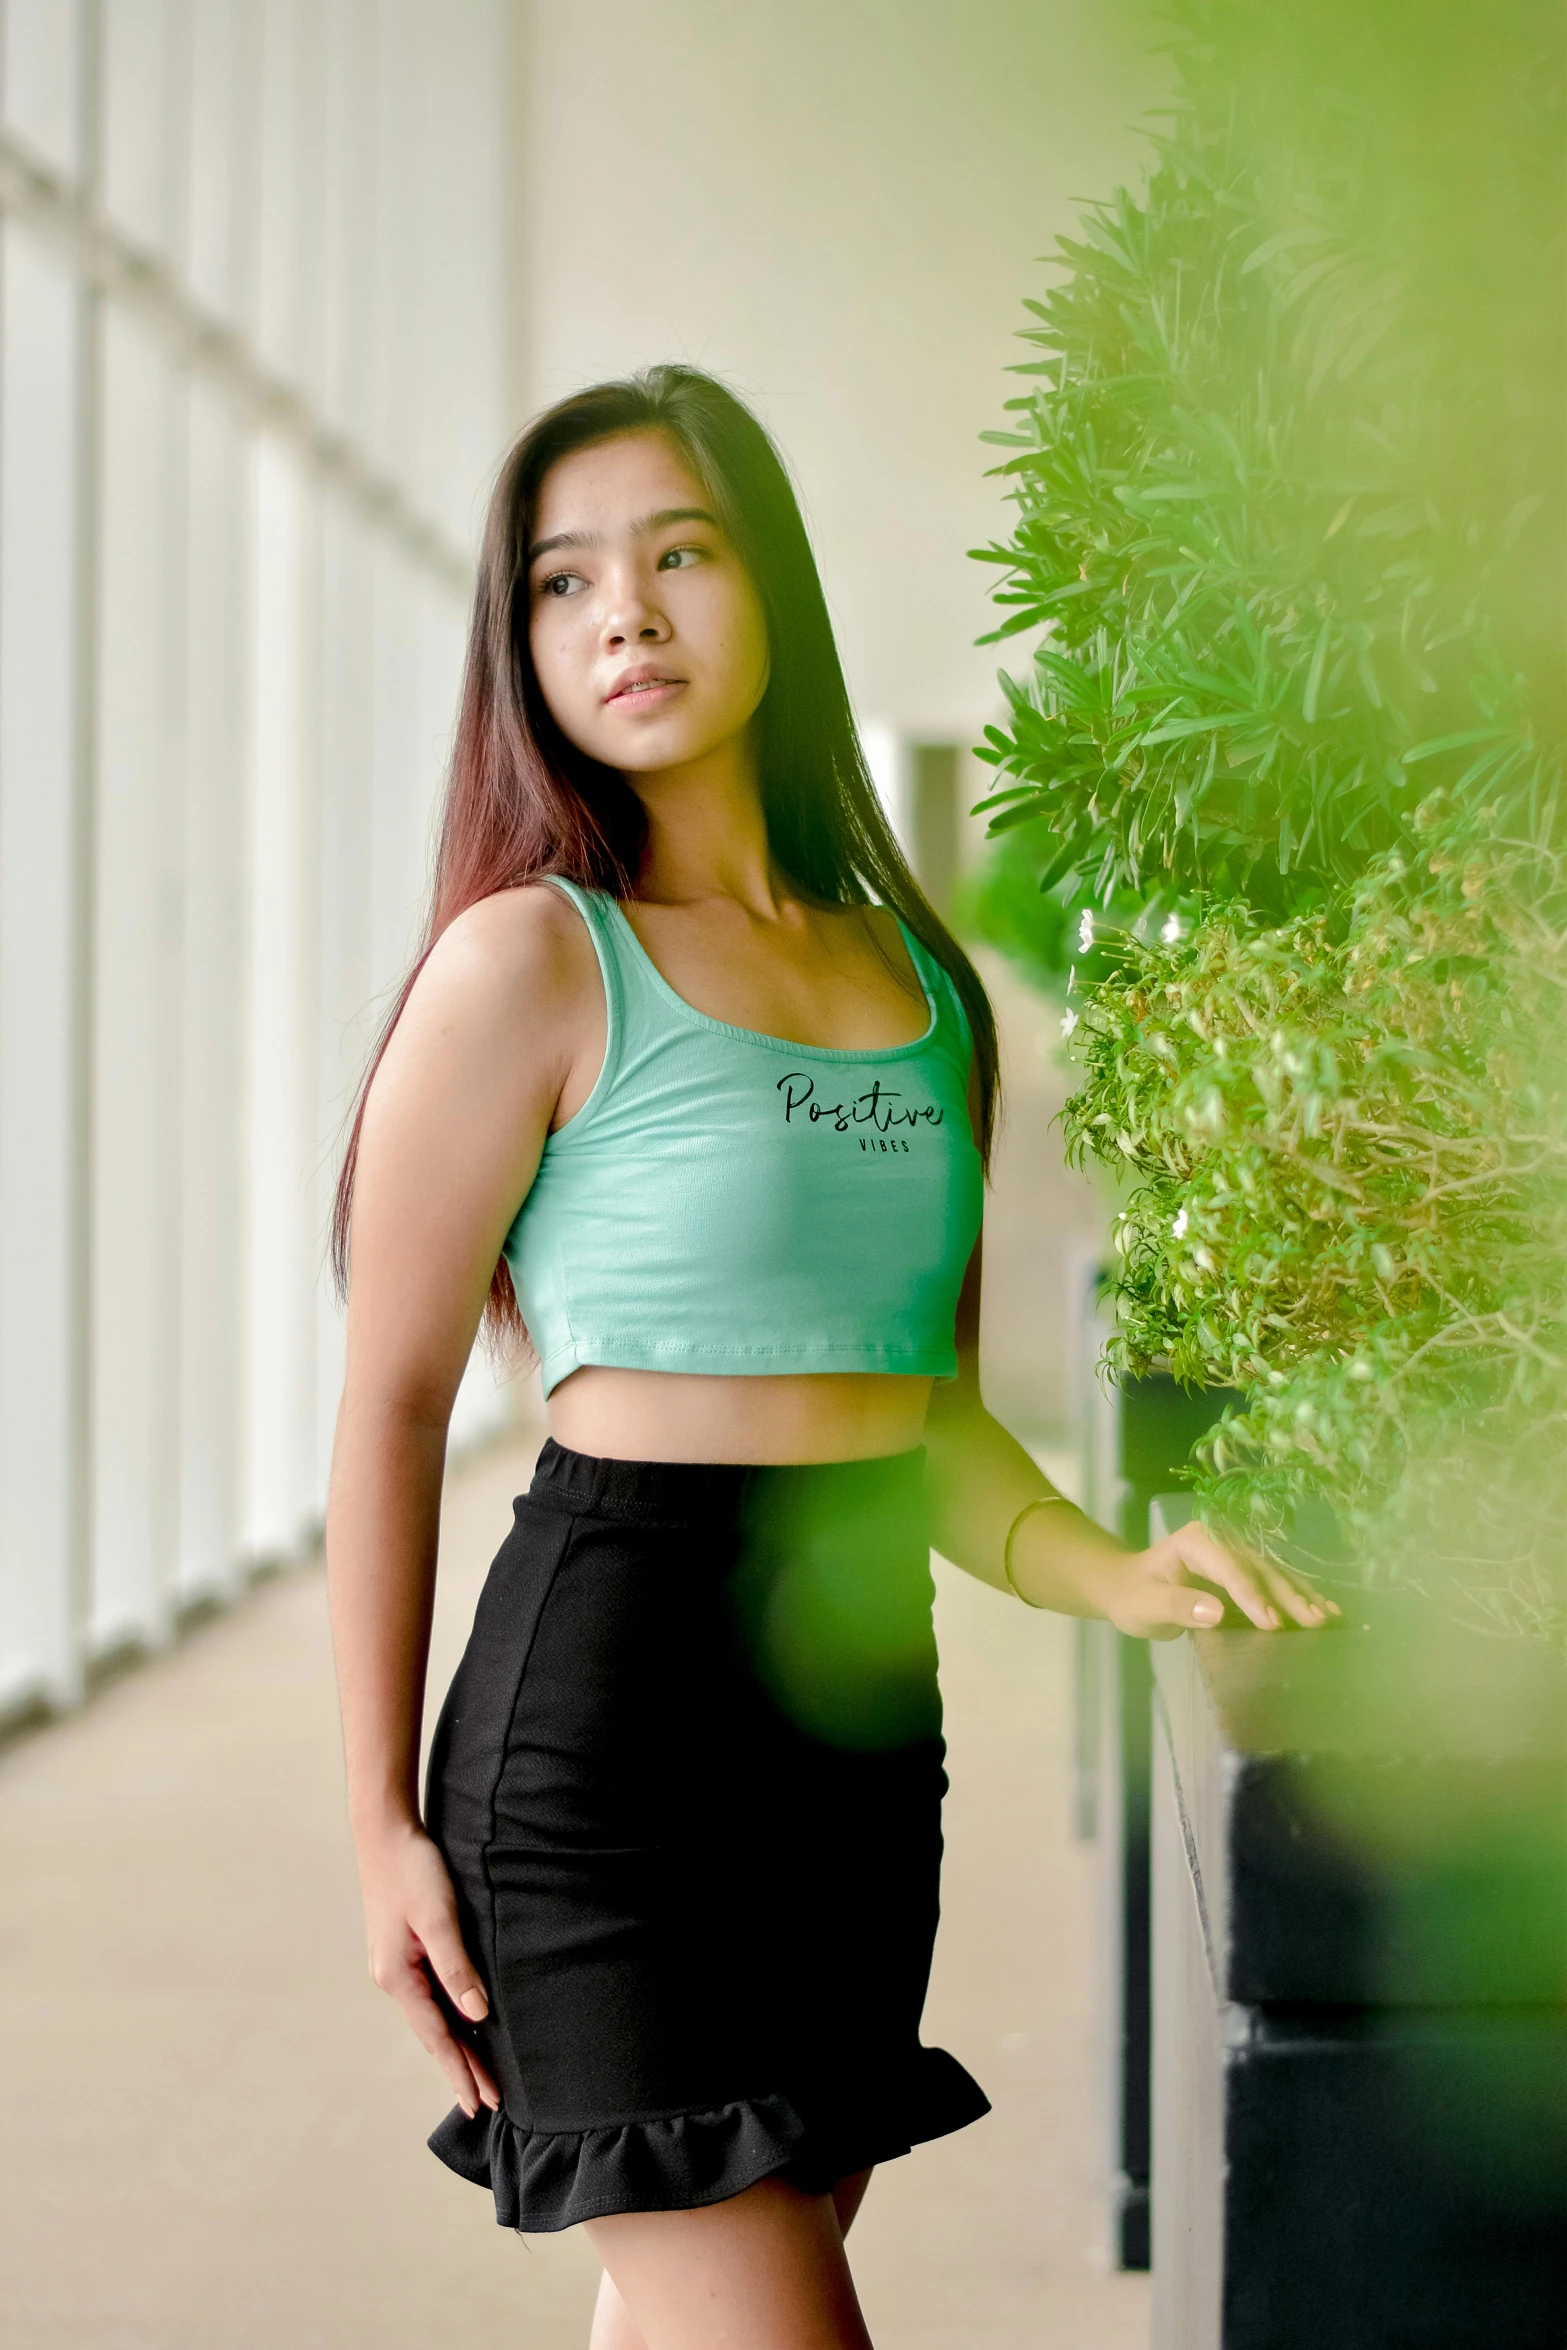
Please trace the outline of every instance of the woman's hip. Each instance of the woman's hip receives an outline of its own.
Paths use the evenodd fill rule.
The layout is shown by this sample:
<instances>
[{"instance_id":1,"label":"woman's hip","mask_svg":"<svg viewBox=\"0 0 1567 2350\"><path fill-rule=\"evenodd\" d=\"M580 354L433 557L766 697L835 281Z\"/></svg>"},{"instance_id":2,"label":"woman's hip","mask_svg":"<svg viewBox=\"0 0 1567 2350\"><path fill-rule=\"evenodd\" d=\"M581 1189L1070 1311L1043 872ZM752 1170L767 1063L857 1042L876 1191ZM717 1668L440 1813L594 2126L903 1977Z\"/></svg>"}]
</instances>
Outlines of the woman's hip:
<instances>
[{"instance_id":1,"label":"woman's hip","mask_svg":"<svg viewBox=\"0 0 1567 2350\"><path fill-rule=\"evenodd\" d=\"M570 1866L583 1850L669 1849L725 1830L739 1805L754 1828L785 1834L791 1819L821 1834L824 1811L885 1803L900 1778L931 1787L939 1770L940 1718L921 1454L786 1469L623 1462L570 1453L550 1441L491 1570L431 1751L430 1810L460 1842L537 1844Z\"/></svg>"}]
</instances>

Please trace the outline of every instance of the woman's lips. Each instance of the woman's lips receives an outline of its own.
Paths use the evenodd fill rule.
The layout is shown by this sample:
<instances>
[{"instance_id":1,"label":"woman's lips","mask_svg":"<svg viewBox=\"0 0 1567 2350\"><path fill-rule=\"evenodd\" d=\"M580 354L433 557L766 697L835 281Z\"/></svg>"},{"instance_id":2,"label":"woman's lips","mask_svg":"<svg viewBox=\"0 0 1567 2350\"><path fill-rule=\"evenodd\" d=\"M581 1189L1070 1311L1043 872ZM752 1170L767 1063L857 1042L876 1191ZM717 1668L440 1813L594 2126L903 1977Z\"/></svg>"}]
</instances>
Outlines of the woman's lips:
<instances>
[{"instance_id":1,"label":"woman's lips","mask_svg":"<svg viewBox=\"0 0 1567 2350\"><path fill-rule=\"evenodd\" d=\"M606 707L626 709L659 707L668 702L684 686L685 680L661 676L642 680L629 680L607 698Z\"/></svg>"}]
</instances>

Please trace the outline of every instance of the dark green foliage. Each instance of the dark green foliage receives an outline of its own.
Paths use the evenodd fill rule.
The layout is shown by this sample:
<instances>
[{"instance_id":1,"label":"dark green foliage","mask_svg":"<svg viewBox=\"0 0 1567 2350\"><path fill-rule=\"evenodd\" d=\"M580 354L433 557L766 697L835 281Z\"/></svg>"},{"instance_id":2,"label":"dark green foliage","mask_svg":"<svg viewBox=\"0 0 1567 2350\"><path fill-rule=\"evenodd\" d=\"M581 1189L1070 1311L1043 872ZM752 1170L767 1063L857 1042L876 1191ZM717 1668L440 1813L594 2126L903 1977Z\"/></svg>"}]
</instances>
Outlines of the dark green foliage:
<instances>
[{"instance_id":1,"label":"dark green foliage","mask_svg":"<svg viewBox=\"0 0 1567 2350\"><path fill-rule=\"evenodd\" d=\"M1561 12L1531 0L1479 12L1404 0L1185 0L1177 11L1181 97L1147 187L1090 211L1024 337L1039 347L1001 469L1019 509L1013 538L980 554L1002 568L1003 634L1045 628L1029 672L1005 682L1013 716L981 752L1003 771L993 828L1027 827L1044 885L1075 872L1097 888L1237 890L1280 913L1311 902L1407 834L1410 810L1435 781L1486 804L1548 793L1561 726Z\"/></svg>"}]
</instances>

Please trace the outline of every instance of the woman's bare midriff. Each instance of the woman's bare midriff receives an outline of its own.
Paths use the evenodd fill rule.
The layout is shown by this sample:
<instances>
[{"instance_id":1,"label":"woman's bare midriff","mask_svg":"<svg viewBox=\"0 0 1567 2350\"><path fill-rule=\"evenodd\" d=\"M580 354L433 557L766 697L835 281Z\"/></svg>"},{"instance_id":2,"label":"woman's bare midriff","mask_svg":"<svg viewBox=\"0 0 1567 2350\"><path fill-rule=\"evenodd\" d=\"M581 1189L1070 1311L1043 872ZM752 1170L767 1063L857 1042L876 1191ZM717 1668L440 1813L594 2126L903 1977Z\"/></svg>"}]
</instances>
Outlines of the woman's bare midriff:
<instances>
[{"instance_id":1,"label":"woman's bare midriff","mask_svg":"<svg viewBox=\"0 0 1567 2350\"><path fill-rule=\"evenodd\" d=\"M877 1373L764 1376L707 1375L585 1366L560 1382L547 1405L550 1432L559 1444L578 1453L625 1460L773 1465L876 1458L916 1448L923 1440L931 1378Z\"/></svg>"}]
</instances>

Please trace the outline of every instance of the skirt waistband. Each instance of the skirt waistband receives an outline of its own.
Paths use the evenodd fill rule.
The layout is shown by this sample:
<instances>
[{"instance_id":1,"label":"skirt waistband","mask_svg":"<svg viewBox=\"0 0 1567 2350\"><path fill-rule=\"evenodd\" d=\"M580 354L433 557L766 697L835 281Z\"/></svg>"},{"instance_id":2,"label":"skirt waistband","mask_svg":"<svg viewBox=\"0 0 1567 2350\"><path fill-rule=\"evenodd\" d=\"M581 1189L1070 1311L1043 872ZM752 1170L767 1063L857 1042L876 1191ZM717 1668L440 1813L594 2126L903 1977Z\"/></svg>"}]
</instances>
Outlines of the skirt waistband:
<instances>
[{"instance_id":1,"label":"skirt waistband","mask_svg":"<svg viewBox=\"0 0 1567 2350\"><path fill-rule=\"evenodd\" d=\"M633 1461L580 1454L560 1445L551 1436L539 1454L529 1494L578 1515L592 1515L639 1523L708 1523L742 1515L757 1504L786 1499L811 1502L848 1513L915 1499L922 1487L925 1447L868 1459L799 1464L723 1464Z\"/></svg>"}]
</instances>

